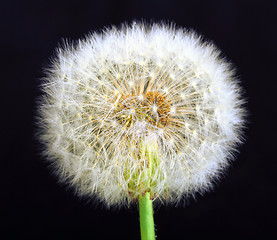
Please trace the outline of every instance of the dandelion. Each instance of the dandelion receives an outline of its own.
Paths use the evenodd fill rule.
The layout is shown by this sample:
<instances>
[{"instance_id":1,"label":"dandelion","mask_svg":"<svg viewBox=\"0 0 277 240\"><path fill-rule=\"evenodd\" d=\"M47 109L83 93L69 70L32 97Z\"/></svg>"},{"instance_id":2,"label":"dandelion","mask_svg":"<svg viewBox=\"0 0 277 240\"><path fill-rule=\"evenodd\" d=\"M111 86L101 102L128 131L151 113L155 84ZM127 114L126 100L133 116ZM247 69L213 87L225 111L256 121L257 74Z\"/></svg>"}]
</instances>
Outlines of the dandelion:
<instances>
[{"instance_id":1,"label":"dandelion","mask_svg":"<svg viewBox=\"0 0 277 240\"><path fill-rule=\"evenodd\" d=\"M107 205L128 206L133 202L139 200L142 210L151 208L148 199L158 202L175 203L197 192L203 192L211 188L214 182L229 164L237 144L241 142L241 134L244 122L243 100L231 66L221 58L219 50L212 44L203 42L200 36L193 32L176 28L171 25L154 24L150 25L133 23L129 26L125 25L120 28L112 28L100 34L91 34L73 46L66 44L63 48L59 48L42 86L44 94L40 106L41 139L45 144L45 154L50 160L60 180L75 188L77 195L91 197L96 196Z\"/></svg>"}]
</instances>

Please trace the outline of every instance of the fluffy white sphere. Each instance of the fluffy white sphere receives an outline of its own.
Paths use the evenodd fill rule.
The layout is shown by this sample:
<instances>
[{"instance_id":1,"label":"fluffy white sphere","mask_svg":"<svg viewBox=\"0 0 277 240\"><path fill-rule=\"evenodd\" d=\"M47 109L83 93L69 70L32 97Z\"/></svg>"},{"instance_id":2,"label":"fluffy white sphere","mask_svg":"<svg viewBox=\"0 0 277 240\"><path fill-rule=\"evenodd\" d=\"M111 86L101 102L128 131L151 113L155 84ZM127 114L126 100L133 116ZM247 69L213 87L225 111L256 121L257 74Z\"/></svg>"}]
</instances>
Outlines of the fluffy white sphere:
<instances>
[{"instance_id":1,"label":"fluffy white sphere","mask_svg":"<svg viewBox=\"0 0 277 240\"><path fill-rule=\"evenodd\" d=\"M96 33L88 36L74 45L68 44L58 50L42 86L44 94L40 103L39 122L41 128L40 137L45 146L45 154L52 164L60 180L74 187L79 195L91 197L96 196L108 205L128 205L141 194L150 192L152 199L170 202L175 202L198 191L208 190L214 181L229 163L236 146L240 142L244 119L244 110L239 88L230 65L220 58L220 52L211 44L202 41L198 35L184 29L177 29L169 25L155 24L134 24L120 28L112 28L100 34Z\"/></svg>"}]
</instances>

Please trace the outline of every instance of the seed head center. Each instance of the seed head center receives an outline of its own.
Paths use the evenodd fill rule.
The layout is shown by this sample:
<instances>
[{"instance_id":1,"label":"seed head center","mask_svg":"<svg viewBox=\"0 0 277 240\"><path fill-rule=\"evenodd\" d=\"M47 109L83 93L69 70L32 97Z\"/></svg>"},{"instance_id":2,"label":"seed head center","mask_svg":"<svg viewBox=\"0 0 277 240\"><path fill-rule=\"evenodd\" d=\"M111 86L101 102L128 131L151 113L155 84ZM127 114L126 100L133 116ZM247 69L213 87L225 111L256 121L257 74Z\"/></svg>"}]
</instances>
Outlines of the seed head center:
<instances>
[{"instance_id":1,"label":"seed head center","mask_svg":"<svg viewBox=\"0 0 277 240\"><path fill-rule=\"evenodd\" d=\"M156 127L163 128L169 123L170 119L170 100L163 93L156 91L149 91L145 93L138 96L131 94L122 95L119 100L117 106L114 110L118 123L127 128L131 127L138 121L146 123L150 127Z\"/></svg>"}]
</instances>

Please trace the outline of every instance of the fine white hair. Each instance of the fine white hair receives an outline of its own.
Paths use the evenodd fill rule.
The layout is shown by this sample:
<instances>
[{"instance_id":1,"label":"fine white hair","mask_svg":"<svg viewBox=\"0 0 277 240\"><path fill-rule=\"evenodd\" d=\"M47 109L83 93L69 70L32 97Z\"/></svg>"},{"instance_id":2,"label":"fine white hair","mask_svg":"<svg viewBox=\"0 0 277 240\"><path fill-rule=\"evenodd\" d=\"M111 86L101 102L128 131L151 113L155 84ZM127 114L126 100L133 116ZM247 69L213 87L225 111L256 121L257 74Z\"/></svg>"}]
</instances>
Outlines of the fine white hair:
<instances>
[{"instance_id":1,"label":"fine white hair","mask_svg":"<svg viewBox=\"0 0 277 240\"><path fill-rule=\"evenodd\" d=\"M44 155L51 163L60 180L73 187L79 196L97 197L108 205L127 206L147 191L151 193L151 199L174 203L197 192L203 192L211 188L215 181L223 172L233 158L237 145L241 143L245 112L241 91L232 66L220 56L220 52L212 43L204 42L195 32L165 24L132 23L118 28L114 27L107 29L101 33L93 33L74 44L67 43L59 48L48 69L42 85L43 95L39 103L39 136L45 147Z\"/></svg>"}]
</instances>

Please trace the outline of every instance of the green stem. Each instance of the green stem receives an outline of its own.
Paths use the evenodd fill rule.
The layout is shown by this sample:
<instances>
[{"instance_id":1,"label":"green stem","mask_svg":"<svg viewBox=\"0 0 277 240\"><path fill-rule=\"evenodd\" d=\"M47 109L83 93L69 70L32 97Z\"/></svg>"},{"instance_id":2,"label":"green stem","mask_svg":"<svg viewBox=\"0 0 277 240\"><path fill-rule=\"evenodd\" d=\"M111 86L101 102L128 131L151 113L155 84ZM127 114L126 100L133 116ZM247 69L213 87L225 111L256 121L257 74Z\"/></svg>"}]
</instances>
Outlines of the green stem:
<instances>
[{"instance_id":1,"label":"green stem","mask_svg":"<svg viewBox=\"0 0 277 240\"><path fill-rule=\"evenodd\" d=\"M153 210L152 201L150 198L150 193L146 191L145 196L140 195L139 200L139 206L140 224L141 236L141 240L155 240L154 222L153 215Z\"/></svg>"}]
</instances>

